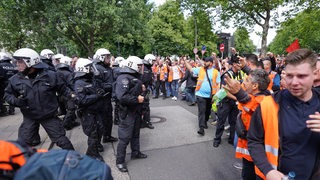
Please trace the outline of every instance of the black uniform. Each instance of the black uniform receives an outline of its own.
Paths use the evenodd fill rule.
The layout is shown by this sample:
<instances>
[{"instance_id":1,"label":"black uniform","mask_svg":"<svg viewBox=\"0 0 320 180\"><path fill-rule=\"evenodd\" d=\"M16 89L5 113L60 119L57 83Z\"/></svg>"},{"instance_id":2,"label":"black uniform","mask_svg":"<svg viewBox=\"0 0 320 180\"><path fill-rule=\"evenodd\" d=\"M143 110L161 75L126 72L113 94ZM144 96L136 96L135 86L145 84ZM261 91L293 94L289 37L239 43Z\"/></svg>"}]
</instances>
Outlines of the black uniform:
<instances>
[{"instance_id":1,"label":"black uniform","mask_svg":"<svg viewBox=\"0 0 320 180\"><path fill-rule=\"evenodd\" d=\"M118 101L115 95L115 91L112 92L112 97L114 101L115 105L114 103L114 115L113 113L114 120L114 124L117 125L119 124L119 106ZM114 67L113 70L113 77L114 79L113 88L115 83L117 79L117 78L120 74L121 67Z\"/></svg>"},{"instance_id":2,"label":"black uniform","mask_svg":"<svg viewBox=\"0 0 320 180\"><path fill-rule=\"evenodd\" d=\"M76 116L75 112L76 108L75 106L74 99L72 98L67 97L62 94L59 94L59 101L61 101L64 105L65 108L66 106L66 113L64 117L63 124L64 128L68 130L72 129L72 128L77 126L80 125L79 123L74 120L76 120ZM65 64L58 64L56 67L58 76L73 93L74 89L73 91L74 86L74 80L73 75L74 75L69 66Z\"/></svg>"},{"instance_id":3,"label":"black uniform","mask_svg":"<svg viewBox=\"0 0 320 180\"><path fill-rule=\"evenodd\" d=\"M126 149L130 141L132 153L131 156L135 156L140 153L140 144L139 139L140 133L141 111L141 105L138 101L138 96L142 94L142 83L139 77L138 73L126 67L120 70L121 73L117 79L115 86L115 93L117 98L119 102L120 109L119 113L120 121L118 132L119 142L117 147L117 151L116 164L125 164Z\"/></svg>"},{"instance_id":4,"label":"black uniform","mask_svg":"<svg viewBox=\"0 0 320 180\"><path fill-rule=\"evenodd\" d=\"M4 100L3 98L4 94L4 90L6 87L8 83L7 71L0 65L0 116L6 116L8 111L4 104Z\"/></svg>"},{"instance_id":5,"label":"black uniform","mask_svg":"<svg viewBox=\"0 0 320 180\"><path fill-rule=\"evenodd\" d=\"M98 87L102 88L107 94L106 95L103 99L104 104L103 107L103 124L104 128L103 135L103 141L104 143L109 142L113 142L117 140L111 136L113 123L113 109L111 101L112 97L112 90L114 81L112 68L111 68L103 63L104 62L99 62L96 66L97 70L99 71L99 75L94 77Z\"/></svg>"},{"instance_id":6,"label":"black uniform","mask_svg":"<svg viewBox=\"0 0 320 180\"><path fill-rule=\"evenodd\" d=\"M57 144L60 147L64 149L74 149L69 139L65 136L65 132L60 119L56 116L58 105L56 94L58 92L67 94L70 93L54 72L43 69L36 69L35 72L26 76L20 72L10 78L8 85L5 90L5 100L10 104L19 107L23 115L23 121L19 129L18 138L31 146L33 141L38 134L38 129L40 123L48 134L51 140Z\"/></svg>"},{"instance_id":7,"label":"black uniform","mask_svg":"<svg viewBox=\"0 0 320 180\"><path fill-rule=\"evenodd\" d=\"M18 72L16 67L11 63L9 58L1 61L0 62L0 67L4 70L5 74L4 76L3 83L0 88L1 88L0 96L1 98L0 105L1 115L5 115L7 112L7 110L4 104L5 102L3 98L4 94L4 90L8 83L8 79ZM14 113L14 106L10 105L9 106L9 111L8 111L10 115L13 115Z\"/></svg>"},{"instance_id":8,"label":"black uniform","mask_svg":"<svg viewBox=\"0 0 320 180\"><path fill-rule=\"evenodd\" d=\"M147 127L151 129L155 128L151 125L150 118L150 100L149 95L150 97L150 92L152 89L153 78L152 65L148 63L145 63L144 65L144 69L143 73L141 77L142 82L147 90L144 94L143 94L145 98L144 101L142 108L142 116L141 127Z\"/></svg>"},{"instance_id":9,"label":"black uniform","mask_svg":"<svg viewBox=\"0 0 320 180\"><path fill-rule=\"evenodd\" d=\"M214 141L214 147L218 147L221 142L221 138L224 131L224 126L227 118L230 126L230 135L228 139L228 144L233 144L235 131L235 125L237 116L239 112L237 105L235 100L226 97L218 104L218 108L217 112L218 118L215 136ZM228 71L221 76L221 84L225 85L224 78L227 74L230 78L239 80L243 78L241 76L240 78L240 73L236 73L231 69L228 70Z\"/></svg>"},{"instance_id":10,"label":"black uniform","mask_svg":"<svg viewBox=\"0 0 320 180\"><path fill-rule=\"evenodd\" d=\"M74 89L76 94L75 103L77 104L79 113L81 116L80 118L84 133L88 136L88 146L86 154L93 157L103 161L103 157L99 153L98 147L101 145L100 140L102 136L103 130L103 113L104 113L103 109L104 103L103 96L105 93L104 91L96 87L90 74L86 74L86 75L79 77L75 79Z\"/></svg>"}]
</instances>

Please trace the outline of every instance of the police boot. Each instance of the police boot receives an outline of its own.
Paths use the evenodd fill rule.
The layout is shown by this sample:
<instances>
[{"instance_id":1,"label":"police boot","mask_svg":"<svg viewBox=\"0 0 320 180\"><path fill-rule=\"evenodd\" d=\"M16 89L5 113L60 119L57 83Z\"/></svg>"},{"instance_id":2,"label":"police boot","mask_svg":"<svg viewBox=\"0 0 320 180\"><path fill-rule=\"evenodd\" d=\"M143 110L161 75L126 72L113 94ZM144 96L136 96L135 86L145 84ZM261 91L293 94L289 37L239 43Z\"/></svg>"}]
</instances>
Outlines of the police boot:
<instances>
[{"instance_id":1,"label":"police boot","mask_svg":"<svg viewBox=\"0 0 320 180\"><path fill-rule=\"evenodd\" d=\"M104 162L104 161L103 157L99 154L98 149L97 147L88 147L86 154L87 155L93 158L101 161Z\"/></svg>"},{"instance_id":2,"label":"police boot","mask_svg":"<svg viewBox=\"0 0 320 180\"><path fill-rule=\"evenodd\" d=\"M151 122L147 122L146 125L146 127L150 129L154 129L154 127Z\"/></svg>"}]
</instances>

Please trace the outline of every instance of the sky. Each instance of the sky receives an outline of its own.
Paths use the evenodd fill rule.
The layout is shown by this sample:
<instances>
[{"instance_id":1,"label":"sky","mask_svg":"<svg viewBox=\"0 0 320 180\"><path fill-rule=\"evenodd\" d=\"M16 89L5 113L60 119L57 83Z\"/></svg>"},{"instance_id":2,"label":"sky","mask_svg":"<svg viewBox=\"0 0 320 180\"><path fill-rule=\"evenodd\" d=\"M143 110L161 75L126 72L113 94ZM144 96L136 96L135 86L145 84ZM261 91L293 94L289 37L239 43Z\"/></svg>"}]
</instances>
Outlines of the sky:
<instances>
[{"instance_id":1,"label":"sky","mask_svg":"<svg viewBox=\"0 0 320 180\"><path fill-rule=\"evenodd\" d=\"M256 34L256 32L262 32L262 28L260 26L256 25L254 28L254 31L249 34L250 35L250 39L253 41L254 45L258 47L258 48L261 47L261 37ZM276 35L276 29L271 29L270 27L267 39L267 44L268 44L273 40ZM156 6L162 5L167 0L149 0L150 2L154 2ZM221 29L221 32L228 33L229 33L233 34L235 30L234 28L231 28L227 29Z\"/></svg>"}]
</instances>

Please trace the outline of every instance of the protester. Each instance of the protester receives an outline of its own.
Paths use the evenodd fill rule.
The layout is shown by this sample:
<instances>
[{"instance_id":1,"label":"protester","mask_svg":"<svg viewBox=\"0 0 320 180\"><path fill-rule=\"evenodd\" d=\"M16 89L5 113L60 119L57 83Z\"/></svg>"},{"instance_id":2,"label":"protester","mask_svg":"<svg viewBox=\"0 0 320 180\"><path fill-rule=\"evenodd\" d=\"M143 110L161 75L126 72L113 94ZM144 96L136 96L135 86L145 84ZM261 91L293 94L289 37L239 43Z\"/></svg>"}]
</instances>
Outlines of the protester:
<instances>
[{"instance_id":1,"label":"protester","mask_svg":"<svg viewBox=\"0 0 320 180\"><path fill-rule=\"evenodd\" d=\"M220 73L213 67L214 61L215 60L211 57L206 57L204 60L204 66L202 67L198 67L192 68L192 67L188 61L185 61L185 64L188 70L194 74L196 76L198 76L196 87L196 95L198 107L198 112L199 130L196 132L200 135L204 136L205 132L204 129L208 129L207 122L211 113L212 100L212 96L217 92L219 88L220 78Z\"/></svg>"},{"instance_id":2,"label":"protester","mask_svg":"<svg viewBox=\"0 0 320 180\"><path fill-rule=\"evenodd\" d=\"M289 54L286 59L286 65L285 69L286 73L285 80L287 85L287 89L280 91L272 96L266 96L255 111L252 116L250 127L248 134L248 145L250 154L257 168L255 170L260 179L279 180L291 171L296 174L295 179L310 179L313 171L317 170L315 164L319 150L320 134L315 131L313 122L320 122L319 108L320 106L320 95L312 87L314 82L317 58L317 55L308 49L299 49Z\"/></svg>"}]
</instances>

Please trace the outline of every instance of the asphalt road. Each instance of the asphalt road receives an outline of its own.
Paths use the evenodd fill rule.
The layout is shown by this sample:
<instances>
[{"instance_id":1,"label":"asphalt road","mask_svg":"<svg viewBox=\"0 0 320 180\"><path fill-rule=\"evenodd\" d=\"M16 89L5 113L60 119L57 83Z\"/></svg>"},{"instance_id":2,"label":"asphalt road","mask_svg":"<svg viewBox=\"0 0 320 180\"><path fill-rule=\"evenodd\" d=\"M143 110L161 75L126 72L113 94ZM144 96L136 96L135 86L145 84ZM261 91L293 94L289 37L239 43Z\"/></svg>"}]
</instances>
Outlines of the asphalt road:
<instances>
[{"instance_id":1,"label":"asphalt road","mask_svg":"<svg viewBox=\"0 0 320 180\"><path fill-rule=\"evenodd\" d=\"M160 98L151 100L151 110L152 122L154 122L155 129L151 130L146 128L141 129L140 137L141 151L148 155L148 159L138 160L130 160L130 144L127 150L127 161L129 172L125 173L119 172L115 165L115 156L117 143L110 143L104 144L105 151L102 154L106 162L111 168L113 176L115 180L189 180L234 180L241 179L240 174L240 170L234 168L232 164L238 160L234 158L234 148L227 141L226 132L223 136L222 143L217 149L212 146L215 129L214 125L208 124L209 128L205 130L205 136L199 136L197 133L198 128L197 113L197 106L189 106L183 101L175 101L170 98L164 99ZM17 108L16 114L12 116L0 117L0 139L9 140L13 140L17 139L17 131L22 119L21 114ZM84 154L87 147L87 137L83 134L81 126L67 132L67 135L71 140L76 150ZM37 148L48 148L51 142L43 128L41 128L40 133L42 142ZM114 126L112 134L117 138L117 126ZM55 146L52 148L59 148Z\"/></svg>"}]
</instances>

